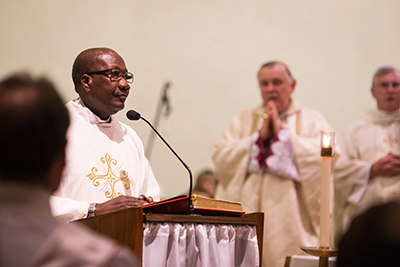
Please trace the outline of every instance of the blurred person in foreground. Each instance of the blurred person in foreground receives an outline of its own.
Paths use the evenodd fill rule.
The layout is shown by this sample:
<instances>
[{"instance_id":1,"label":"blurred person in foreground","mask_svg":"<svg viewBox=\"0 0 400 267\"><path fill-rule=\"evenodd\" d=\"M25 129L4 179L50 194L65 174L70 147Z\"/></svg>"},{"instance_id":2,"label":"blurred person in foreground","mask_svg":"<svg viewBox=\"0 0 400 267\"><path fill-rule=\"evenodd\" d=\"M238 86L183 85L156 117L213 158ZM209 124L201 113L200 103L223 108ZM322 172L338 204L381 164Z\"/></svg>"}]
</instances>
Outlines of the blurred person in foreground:
<instances>
[{"instance_id":1,"label":"blurred person in foreground","mask_svg":"<svg viewBox=\"0 0 400 267\"><path fill-rule=\"evenodd\" d=\"M371 110L362 118L351 125L339 140L343 149L343 157L339 158L335 170L335 204L336 236L337 240L349 225L355 215L373 205L384 203L396 199L400 199L400 82L400 71L392 66L385 66L378 69L375 73L372 80L371 92L377 106L375 110Z\"/></svg>"},{"instance_id":2,"label":"blurred person in foreground","mask_svg":"<svg viewBox=\"0 0 400 267\"><path fill-rule=\"evenodd\" d=\"M49 204L49 198L59 185L65 162L66 133L70 122L68 112L52 84L45 78L34 79L26 74L9 76L0 82L0 159L0 266L138 266L129 250L118 245L110 240L90 232L86 228L61 222L52 216Z\"/></svg>"},{"instance_id":3,"label":"blurred person in foreground","mask_svg":"<svg viewBox=\"0 0 400 267\"><path fill-rule=\"evenodd\" d=\"M338 255L336 265L338 267L393 267L400 266L400 202L388 202L387 203L369 207L355 217L347 231L343 236L339 243L338 250Z\"/></svg>"},{"instance_id":4,"label":"blurred person in foreground","mask_svg":"<svg viewBox=\"0 0 400 267\"><path fill-rule=\"evenodd\" d=\"M91 48L81 52L76 58L73 65L72 74L75 90L80 97L65 104L71 117L71 125L67 134L68 141L66 159L66 166L60 186L51 199L52 214L67 221L72 220L91 217L119 210L139 206L150 202L159 200L160 190L149 163L144 154L143 144L135 131L130 127L118 121L113 115L123 109L130 90L130 85L133 81L133 74L128 71L124 61L118 53L108 48Z\"/></svg>"},{"instance_id":5,"label":"blurred person in foreground","mask_svg":"<svg viewBox=\"0 0 400 267\"><path fill-rule=\"evenodd\" d=\"M331 129L325 118L317 111L304 107L291 97L297 84L285 62L273 61L262 65L257 75L262 101L257 107L244 110L236 115L220 141L214 145L213 157L216 168L216 174L220 181L217 191L216 198L241 202L245 212L264 212L264 225L263 266L283 266L287 255L305 254L299 247L304 246L318 246L319 226L321 163L320 148L321 131Z\"/></svg>"}]
</instances>

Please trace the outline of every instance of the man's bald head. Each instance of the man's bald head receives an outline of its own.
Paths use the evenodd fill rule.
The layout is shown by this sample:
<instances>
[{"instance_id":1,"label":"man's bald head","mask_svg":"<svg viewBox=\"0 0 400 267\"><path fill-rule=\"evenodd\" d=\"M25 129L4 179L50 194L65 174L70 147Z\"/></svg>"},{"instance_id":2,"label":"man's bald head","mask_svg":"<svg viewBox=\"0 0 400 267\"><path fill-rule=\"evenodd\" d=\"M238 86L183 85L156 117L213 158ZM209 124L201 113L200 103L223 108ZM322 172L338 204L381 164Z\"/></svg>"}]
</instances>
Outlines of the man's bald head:
<instances>
[{"instance_id":1,"label":"man's bald head","mask_svg":"<svg viewBox=\"0 0 400 267\"><path fill-rule=\"evenodd\" d=\"M82 75L89 72L98 71L98 62L100 54L105 54L109 53L113 54L118 55L114 50L107 48L100 47L102 48L93 48L87 49L81 52L76 58L73 65L72 73L72 77L75 87L76 92L80 86L81 80Z\"/></svg>"}]
</instances>

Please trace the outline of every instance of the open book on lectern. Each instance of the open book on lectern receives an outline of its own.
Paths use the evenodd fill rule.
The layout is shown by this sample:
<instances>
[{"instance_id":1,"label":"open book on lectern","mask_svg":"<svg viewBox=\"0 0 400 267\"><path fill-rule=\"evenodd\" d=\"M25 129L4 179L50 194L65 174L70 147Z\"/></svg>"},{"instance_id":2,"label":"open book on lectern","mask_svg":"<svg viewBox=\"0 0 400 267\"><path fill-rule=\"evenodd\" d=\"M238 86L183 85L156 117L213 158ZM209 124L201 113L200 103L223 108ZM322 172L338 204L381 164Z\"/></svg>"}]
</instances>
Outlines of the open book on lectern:
<instances>
[{"instance_id":1,"label":"open book on lectern","mask_svg":"<svg viewBox=\"0 0 400 267\"><path fill-rule=\"evenodd\" d=\"M221 200L200 196L196 194L192 194L192 200L195 214L205 215L222 216L239 216L245 213L240 202L237 202ZM147 204L142 206L144 213L165 214L186 214L188 211L188 195L180 195L173 197L164 199L160 201Z\"/></svg>"}]
</instances>

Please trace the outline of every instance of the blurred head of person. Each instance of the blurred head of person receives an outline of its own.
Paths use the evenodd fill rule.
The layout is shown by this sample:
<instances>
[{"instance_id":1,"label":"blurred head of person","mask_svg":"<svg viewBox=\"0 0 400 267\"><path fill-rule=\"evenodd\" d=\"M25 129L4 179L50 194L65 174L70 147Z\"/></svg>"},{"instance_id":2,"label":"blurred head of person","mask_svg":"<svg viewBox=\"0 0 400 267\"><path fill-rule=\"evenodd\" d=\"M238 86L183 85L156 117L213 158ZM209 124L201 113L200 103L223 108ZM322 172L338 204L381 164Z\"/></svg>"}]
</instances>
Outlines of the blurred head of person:
<instances>
[{"instance_id":1,"label":"blurred head of person","mask_svg":"<svg viewBox=\"0 0 400 267\"><path fill-rule=\"evenodd\" d=\"M66 132L69 125L69 114L53 84L46 77L34 78L26 72L9 76L0 81L0 182L16 182L34 184L44 186L52 192L58 188L65 161Z\"/></svg>"},{"instance_id":2,"label":"blurred head of person","mask_svg":"<svg viewBox=\"0 0 400 267\"><path fill-rule=\"evenodd\" d=\"M280 114L286 110L287 110L291 102L291 97L295 89L296 85L296 81L293 77L288 67L285 63L278 61L272 61L262 65L258 73L258 81L261 94L263 101L265 107L269 101L274 101L276 104L278 113Z\"/></svg>"},{"instance_id":3,"label":"blurred head of person","mask_svg":"<svg viewBox=\"0 0 400 267\"><path fill-rule=\"evenodd\" d=\"M374 74L372 83L371 92L377 103L377 108L382 111L391 112L399 109L400 103L400 71L396 68L392 66L385 66L378 69Z\"/></svg>"},{"instance_id":4,"label":"blurred head of person","mask_svg":"<svg viewBox=\"0 0 400 267\"><path fill-rule=\"evenodd\" d=\"M400 266L400 203L398 202L392 202L371 207L365 212L357 216L352 222L348 230L344 235L339 243L338 250L337 267L351 266L356 267L361 266L365 267L374 266Z\"/></svg>"},{"instance_id":5,"label":"blurred head of person","mask_svg":"<svg viewBox=\"0 0 400 267\"><path fill-rule=\"evenodd\" d=\"M217 180L213 171L209 170L204 170L198 174L196 181L196 184L193 190L193 194L195 194L212 198L214 198L217 184L218 184L218 180Z\"/></svg>"}]
</instances>

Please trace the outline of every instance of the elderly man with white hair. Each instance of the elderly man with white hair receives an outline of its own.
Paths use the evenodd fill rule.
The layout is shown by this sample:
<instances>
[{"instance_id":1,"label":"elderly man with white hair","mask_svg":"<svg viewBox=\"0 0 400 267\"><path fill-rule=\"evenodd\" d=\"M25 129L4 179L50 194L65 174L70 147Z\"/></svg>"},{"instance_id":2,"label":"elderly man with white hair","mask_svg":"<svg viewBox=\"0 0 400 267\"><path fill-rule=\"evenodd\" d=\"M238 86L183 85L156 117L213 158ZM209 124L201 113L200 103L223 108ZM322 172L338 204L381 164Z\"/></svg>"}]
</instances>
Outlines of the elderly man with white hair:
<instances>
[{"instance_id":1,"label":"elderly man with white hair","mask_svg":"<svg viewBox=\"0 0 400 267\"><path fill-rule=\"evenodd\" d=\"M244 110L237 114L221 140L214 147L213 157L216 167L217 176L220 181L216 197L241 202L246 212L260 211L265 213L264 222L263 266L283 266L286 256L303 253L300 246L318 246L319 226L319 207L321 170L320 143L321 131L331 128L320 112L303 106L291 97L297 84L285 62L273 61L262 65L258 73L258 82L262 100L261 104L256 107Z\"/></svg>"}]
</instances>

